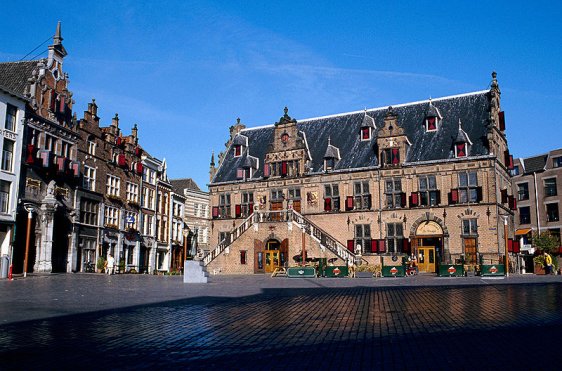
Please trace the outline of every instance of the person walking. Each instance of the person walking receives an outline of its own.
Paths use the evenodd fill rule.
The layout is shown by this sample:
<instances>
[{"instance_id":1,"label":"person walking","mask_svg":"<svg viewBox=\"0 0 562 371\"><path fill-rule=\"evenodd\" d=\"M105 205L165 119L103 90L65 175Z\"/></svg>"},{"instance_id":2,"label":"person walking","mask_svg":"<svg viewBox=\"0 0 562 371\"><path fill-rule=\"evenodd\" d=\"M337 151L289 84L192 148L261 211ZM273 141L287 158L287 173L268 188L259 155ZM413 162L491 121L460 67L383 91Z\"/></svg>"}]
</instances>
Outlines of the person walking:
<instances>
[{"instance_id":1,"label":"person walking","mask_svg":"<svg viewBox=\"0 0 562 371\"><path fill-rule=\"evenodd\" d=\"M545 250L544 254L545 266L545 274L547 275L552 274L552 258Z\"/></svg>"},{"instance_id":2,"label":"person walking","mask_svg":"<svg viewBox=\"0 0 562 371\"><path fill-rule=\"evenodd\" d=\"M114 257L110 254L108 254L107 263L107 268L106 272L108 275L112 275L114 271L115 260Z\"/></svg>"}]
</instances>

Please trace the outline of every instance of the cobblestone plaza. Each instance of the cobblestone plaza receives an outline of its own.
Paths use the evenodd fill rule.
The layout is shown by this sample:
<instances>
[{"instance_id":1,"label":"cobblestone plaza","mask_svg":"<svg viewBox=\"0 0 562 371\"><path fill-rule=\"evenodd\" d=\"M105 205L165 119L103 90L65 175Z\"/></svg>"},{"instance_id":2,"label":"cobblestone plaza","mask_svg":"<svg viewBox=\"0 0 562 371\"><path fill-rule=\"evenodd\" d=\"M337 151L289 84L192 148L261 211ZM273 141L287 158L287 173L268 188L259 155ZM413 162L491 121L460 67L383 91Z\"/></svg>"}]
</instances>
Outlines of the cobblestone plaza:
<instances>
[{"instance_id":1,"label":"cobblestone plaza","mask_svg":"<svg viewBox=\"0 0 562 371\"><path fill-rule=\"evenodd\" d=\"M520 275L502 279L462 278L441 278L423 275L406 278L360 279L307 279L273 278L266 276L213 276L209 284L184 284L179 276L115 275L74 274L67 275L33 276L12 281L0 281L0 369L160 369L166 367L173 369L371 369L375 370L420 369L545 369L543 349L554 349L561 343L562 325L562 281L559 276L542 276Z\"/></svg>"}]
</instances>

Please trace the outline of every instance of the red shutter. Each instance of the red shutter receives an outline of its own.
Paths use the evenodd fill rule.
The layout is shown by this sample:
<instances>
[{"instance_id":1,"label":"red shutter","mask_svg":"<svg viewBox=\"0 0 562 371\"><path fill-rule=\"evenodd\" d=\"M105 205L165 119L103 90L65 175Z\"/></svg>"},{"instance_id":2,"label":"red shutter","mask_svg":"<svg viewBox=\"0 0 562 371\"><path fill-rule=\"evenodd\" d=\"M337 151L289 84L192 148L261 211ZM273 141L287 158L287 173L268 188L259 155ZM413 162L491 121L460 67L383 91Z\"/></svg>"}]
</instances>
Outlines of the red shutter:
<instances>
[{"instance_id":1,"label":"red shutter","mask_svg":"<svg viewBox=\"0 0 562 371\"><path fill-rule=\"evenodd\" d=\"M369 127L364 127L361 129L362 135L362 139L364 140L368 140L370 137L370 132Z\"/></svg>"},{"instance_id":2,"label":"red shutter","mask_svg":"<svg viewBox=\"0 0 562 371\"><path fill-rule=\"evenodd\" d=\"M55 112L56 107L56 103L57 93L56 94L55 90L51 90L50 110L53 112Z\"/></svg>"},{"instance_id":3,"label":"red shutter","mask_svg":"<svg viewBox=\"0 0 562 371\"><path fill-rule=\"evenodd\" d=\"M241 155L241 146L239 145L235 145L234 148L234 153L235 157L237 157Z\"/></svg>"},{"instance_id":4,"label":"red shutter","mask_svg":"<svg viewBox=\"0 0 562 371\"><path fill-rule=\"evenodd\" d=\"M136 170L137 174L142 175L143 171L143 164L141 162L137 162L136 165Z\"/></svg>"},{"instance_id":5,"label":"red shutter","mask_svg":"<svg viewBox=\"0 0 562 371\"><path fill-rule=\"evenodd\" d=\"M281 168L281 176L286 176L287 174L287 163L286 161L282 161Z\"/></svg>"},{"instance_id":6,"label":"red shutter","mask_svg":"<svg viewBox=\"0 0 562 371\"><path fill-rule=\"evenodd\" d=\"M453 189L450 194L451 204L455 204L458 203L458 189Z\"/></svg>"},{"instance_id":7,"label":"red shutter","mask_svg":"<svg viewBox=\"0 0 562 371\"><path fill-rule=\"evenodd\" d=\"M374 253L378 253L378 241L374 239L372 239L371 241L370 239L371 248L371 252Z\"/></svg>"},{"instance_id":8,"label":"red shutter","mask_svg":"<svg viewBox=\"0 0 562 371\"><path fill-rule=\"evenodd\" d=\"M504 163L507 168L509 165L509 161L510 161L509 159L510 155L508 150L505 150L504 153Z\"/></svg>"},{"instance_id":9,"label":"red shutter","mask_svg":"<svg viewBox=\"0 0 562 371\"><path fill-rule=\"evenodd\" d=\"M244 169L240 168L238 168L236 174L236 178L239 179L243 179L244 177Z\"/></svg>"},{"instance_id":10,"label":"red shutter","mask_svg":"<svg viewBox=\"0 0 562 371\"><path fill-rule=\"evenodd\" d=\"M66 168L66 164L67 160L65 157L57 157L57 170L59 173L64 172L65 172Z\"/></svg>"},{"instance_id":11,"label":"red shutter","mask_svg":"<svg viewBox=\"0 0 562 371\"><path fill-rule=\"evenodd\" d=\"M135 155L139 157L142 155L142 149L141 151L140 147L136 147L135 150Z\"/></svg>"},{"instance_id":12,"label":"red shutter","mask_svg":"<svg viewBox=\"0 0 562 371\"><path fill-rule=\"evenodd\" d=\"M404 238L403 241L403 253L409 254L410 252L410 243L407 238Z\"/></svg>"},{"instance_id":13,"label":"red shutter","mask_svg":"<svg viewBox=\"0 0 562 371\"><path fill-rule=\"evenodd\" d=\"M386 252L386 248L385 241L384 239L380 239L379 241L378 239L378 252L380 253L384 253Z\"/></svg>"},{"instance_id":14,"label":"red shutter","mask_svg":"<svg viewBox=\"0 0 562 371\"><path fill-rule=\"evenodd\" d=\"M412 192L410 198L410 206L418 206L418 193L416 192Z\"/></svg>"},{"instance_id":15,"label":"red shutter","mask_svg":"<svg viewBox=\"0 0 562 371\"><path fill-rule=\"evenodd\" d=\"M507 162L507 167L509 170L513 170L514 168L513 155L509 155L508 164Z\"/></svg>"},{"instance_id":16,"label":"red shutter","mask_svg":"<svg viewBox=\"0 0 562 371\"><path fill-rule=\"evenodd\" d=\"M428 123L427 130L434 130L436 129L436 125L435 124L436 118L434 117L428 117L427 120L427 125Z\"/></svg>"},{"instance_id":17,"label":"red shutter","mask_svg":"<svg viewBox=\"0 0 562 371\"><path fill-rule=\"evenodd\" d=\"M500 111L499 114L499 127L500 131L504 131L505 129L505 116L504 111Z\"/></svg>"},{"instance_id":18,"label":"red shutter","mask_svg":"<svg viewBox=\"0 0 562 371\"><path fill-rule=\"evenodd\" d=\"M399 164L400 160L399 155L399 149L397 148L393 148L391 154L392 152L392 164L395 165Z\"/></svg>"},{"instance_id":19,"label":"red shutter","mask_svg":"<svg viewBox=\"0 0 562 371\"><path fill-rule=\"evenodd\" d=\"M218 206L213 206L212 209L212 217L214 218L218 218L219 214L219 210Z\"/></svg>"},{"instance_id":20,"label":"red shutter","mask_svg":"<svg viewBox=\"0 0 562 371\"><path fill-rule=\"evenodd\" d=\"M76 161L73 161L70 165L71 173L72 173L74 177L79 177L80 173L80 162Z\"/></svg>"},{"instance_id":21,"label":"red shutter","mask_svg":"<svg viewBox=\"0 0 562 371\"><path fill-rule=\"evenodd\" d=\"M270 164L264 164L264 177L266 177L266 178L270 176Z\"/></svg>"},{"instance_id":22,"label":"red shutter","mask_svg":"<svg viewBox=\"0 0 562 371\"><path fill-rule=\"evenodd\" d=\"M354 200L353 196L349 196L347 197L346 198L346 210L353 210L354 206Z\"/></svg>"},{"instance_id":23,"label":"red shutter","mask_svg":"<svg viewBox=\"0 0 562 371\"><path fill-rule=\"evenodd\" d=\"M35 159L34 154L35 150L35 146L31 144L30 144L28 145L27 146L27 150L26 163L29 164L34 164Z\"/></svg>"},{"instance_id":24,"label":"red shutter","mask_svg":"<svg viewBox=\"0 0 562 371\"><path fill-rule=\"evenodd\" d=\"M436 192L436 205L440 205L441 203L441 192L442 191L438 190L434 192Z\"/></svg>"},{"instance_id":25,"label":"red shutter","mask_svg":"<svg viewBox=\"0 0 562 371\"><path fill-rule=\"evenodd\" d=\"M324 201L324 211L331 211L331 198L325 198Z\"/></svg>"},{"instance_id":26,"label":"red shutter","mask_svg":"<svg viewBox=\"0 0 562 371\"><path fill-rule=\"evenodd\" d=\"M508 239L508 252L513 252L513 241L512 239Z\"/></svg>"},{"instance_id":27,"label":"red shutter","mask_svg":"<svg viewBox=\"0 0 562 371\"><path fill-rule=\"evenodd\" d=\"M518 240L514 240L513 243L513 252L516 253L520 253L520 241Z\"/></svg>"},{"instance_id":28,"label":"red shutter","mask_svg":"<svg viewBox=\"0 0 562 371\"><path fill-rule=\"evenodd\" d=\"M406 198L407 200L406 194L405 192L401 192L400 197L401 195L401 201L400 205L402 208L406 207L407 202Z\"/></svg>"},{"instance_id":29,"label":"red shutter","mask_svg":"<svg viewBox=\"0 0 562 371\"><path fill-rule=\"evenodd\" d=\"M347 240L347 249L352 252L354 252L354 240Z\"/></svg>"},{"instance_id":30,"label":"red shutter","mask_svg":"<svg viewBox=\"0 0 562 371\"><path fill-rule=\"evenodd\" d=\"M127 165L127 163L126 158L124 154L119 154L118 157L118 166L122 167L126 167Z\"/></svg>"},{"instance_id":31,"label":"red shutter","mask_svg":"<svg viewBox=\"0 0 562 371\"><path fill-rule=\"evenodd\" d=\"M241 206L242 205L238 204L236 205L235 206L235 217L238 218L241 216Z\"/></svg>"},{"instance_id":32,"label":"red shutter","mask_svg":"<svg viewBox=\"0 0 562 371\"><path fill-rule=\"evenodd\" d=\"M456 145L457 153L457 157L466 157L466 143L460 143Z\"/></svg>"}]
</instances>

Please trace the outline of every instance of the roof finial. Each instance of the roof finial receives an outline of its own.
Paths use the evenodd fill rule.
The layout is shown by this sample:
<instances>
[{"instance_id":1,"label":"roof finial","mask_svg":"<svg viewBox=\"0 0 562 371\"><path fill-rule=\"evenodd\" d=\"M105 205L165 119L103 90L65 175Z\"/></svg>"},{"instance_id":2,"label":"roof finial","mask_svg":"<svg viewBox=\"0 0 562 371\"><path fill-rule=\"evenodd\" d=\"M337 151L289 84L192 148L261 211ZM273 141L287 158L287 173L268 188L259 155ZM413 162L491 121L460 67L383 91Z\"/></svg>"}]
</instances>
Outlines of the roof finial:
<instances>
[{"instance_id":1,"label":"roof finial","mask_svg":"<svg viewBox=\"0 0 562 371\"><path fill-rule=\"evenodd\" d=\"M53 39L54 41L54 45L60 45L63 39L61 35L61 23L62 22L58 21L56 31Z\"/></svg>"},{"instance_id":2,"label":"roof finial","mask_svg":"<svg viewBox=\"0 0 562 371\"><path fill-rule=\"evenodd\" d=\"M236 120L238 125L239 124L240 124L241 119L240 118L239 116Z\"/></svg>"},{"instance_id":3,"label":"roof finial","mask_svg":"<svg viewBox=\"0 0 562 371\"><path fill-rule=\"evenodd\" d=\"M287 117L288 115L288 108L289 107L285 106L284 111L284 116Z\"/></svg>"},{"instance_id":4,"label":"roof finial","mask_svg":"<svg viewBox=\"0 0 562 371\"><path fill-rule=\"evenodd\" d=\"M214 167L215 165L214 155L214 151L213 149L212 153L210 165Z\"/></svg>"},{"instance_id":5,"label":"roof finial","mask_svg":"<svg viewBox=\"0 0 562 371\"><path fill-rule=\"evenodd\" d=\"M497 76L497 74L494 70L491 75L492 75L492 78L491 87L496 88L498 87Z\"/></svg>"}]
</instances>

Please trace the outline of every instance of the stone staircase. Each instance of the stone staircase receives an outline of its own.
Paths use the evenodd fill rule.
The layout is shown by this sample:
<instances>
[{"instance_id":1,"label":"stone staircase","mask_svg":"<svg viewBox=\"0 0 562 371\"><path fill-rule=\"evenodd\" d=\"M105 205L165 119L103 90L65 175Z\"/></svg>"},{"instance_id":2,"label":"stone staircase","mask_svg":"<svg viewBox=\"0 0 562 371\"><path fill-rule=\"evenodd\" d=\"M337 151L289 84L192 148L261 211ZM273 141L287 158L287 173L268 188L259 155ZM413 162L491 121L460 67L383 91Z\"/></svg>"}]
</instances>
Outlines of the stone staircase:
<instances>
[{"instance_id":1,"label":"stone staircase","mask_svg":"<svg viewBox=\"0 0 562 371\"><path fill-rule=\"evenodd\" d=\"M203 258L204 265L206 266L222 253L229 246L252 226L261 223L284 222L288 223L290 229L295 225L309 235L320 244L320 246L329 250L345 262L349 260L355 261L356 257L354 253L349 250L330 235L301 214L293 210L281 210L277 211L255 212L248 217L244 222L227 234L226 238L223 240Z\"/></svg>"},{"instance_id":2,"label":"stone staircase","mask_svg":"<svg viewBox=\"0 0 562 371\"><path fill-rule=\"evenodd\" d=\"M209 275L204 265L203 261L192 260L188 260L184 262L184 283L207 283Z\"/></svg>"}]
</instances>

